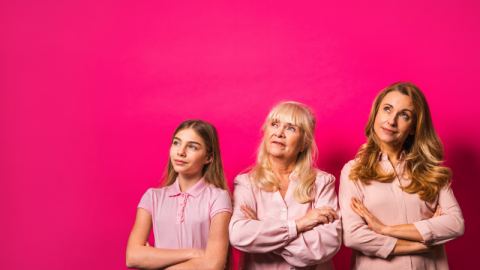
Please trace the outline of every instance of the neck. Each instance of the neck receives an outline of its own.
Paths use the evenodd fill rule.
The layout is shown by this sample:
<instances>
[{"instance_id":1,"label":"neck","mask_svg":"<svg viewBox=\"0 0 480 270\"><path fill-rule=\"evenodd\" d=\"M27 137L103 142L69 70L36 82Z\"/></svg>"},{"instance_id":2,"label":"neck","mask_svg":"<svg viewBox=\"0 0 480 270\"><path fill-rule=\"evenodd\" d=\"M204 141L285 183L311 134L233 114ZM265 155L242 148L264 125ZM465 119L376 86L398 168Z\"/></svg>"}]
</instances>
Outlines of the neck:
<instances>
[{"instance_id":1,"label":"neck","mask_svg":"<svg viewBox=\"0 0 480 270\"><path fill-rule=\"evenodd\" d=\"M193 175L187 174L183 174L179 173L177 181L178 181L180 188L181 192L185 192L195 185L202 177L201 173L199 174L191 174Z\"/></svg>"},{"instance_id":2,"label":"neck","mask_svg":"<svg viewBox=\"0 0 480 270\"><path fill-rule=\"evenodd\" d=\"M287 181L289 180L289 176L294 169L296 161L296 158L290 160L277 157L270 156L270 161L272 170L275 175L281 182Z\"/></svg>"},{"instance_id":3,"label":"neck","mask_svg":"<svg viewBox=\"0 0 480 270\"><path fill-rule=\"evenodd\" d=\"M395 167L402 151L402 148L403 142L401 143L392 145L388 144L381 144L380 147L381 152L387 155L389 159L389 160L392 164Z\"/></svg>"}]
</instances>

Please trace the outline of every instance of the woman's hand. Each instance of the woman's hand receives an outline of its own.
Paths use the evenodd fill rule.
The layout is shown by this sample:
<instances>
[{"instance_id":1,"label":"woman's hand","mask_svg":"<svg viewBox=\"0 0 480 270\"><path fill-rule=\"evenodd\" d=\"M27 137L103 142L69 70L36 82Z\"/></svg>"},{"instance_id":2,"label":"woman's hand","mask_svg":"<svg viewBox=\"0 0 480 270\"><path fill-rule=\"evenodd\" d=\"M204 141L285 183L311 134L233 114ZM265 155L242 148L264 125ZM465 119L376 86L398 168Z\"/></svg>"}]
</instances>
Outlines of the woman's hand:
<instances>
[{"instance_id":1,"label":"woman's hand","mask_svg":"<svg viewBox=\"0 0 480 270\"><path fill-rule=\"evenodd\" d=\"M297 232L301 232L306 231L311 229L317 225L323 223L323 224L327 223L332 222L336 219L340 219L334 209L330 207L325 206L310 210L306 215L301 218L296 220Z\"/></svg>"},{"instance_id":2,"label":"woman's hand","mask_svg":"<svg viewBox=\"0 0 480 270\"><path fill-rule=\"evenodd\" d=\"M435 212L431 218L435 218L436 217L441 216L441 210L442 210L440 206L441 205L438 205Z\"/></svg>"},{"instance_id":3,"label":"woman's hand","mask_svg":"<svg viewBox=\"0 0 480 270\"><path fill-rule=\"evenodd\" d=\"M244 215L243 219L247 219L258 220L258 219L255 212L248 206L244 206L242 205L240 209Z\"/></svg>"},{"instance_id":4,"label":"woman's hand","mask_svg":"<svg viewBox=\"0 0 480 270\"><path fill-rule=\"evenodd\" d=\"M379 234L385 235L386 234L388 230L388 226L387 226L382 223L368 211L366 207L357 199L353 197L351 199L352 203L350 205L353 211L363 218L364 218L367 223L368 227L372 229L374 231Z\"/></svg>"}]
</instances>

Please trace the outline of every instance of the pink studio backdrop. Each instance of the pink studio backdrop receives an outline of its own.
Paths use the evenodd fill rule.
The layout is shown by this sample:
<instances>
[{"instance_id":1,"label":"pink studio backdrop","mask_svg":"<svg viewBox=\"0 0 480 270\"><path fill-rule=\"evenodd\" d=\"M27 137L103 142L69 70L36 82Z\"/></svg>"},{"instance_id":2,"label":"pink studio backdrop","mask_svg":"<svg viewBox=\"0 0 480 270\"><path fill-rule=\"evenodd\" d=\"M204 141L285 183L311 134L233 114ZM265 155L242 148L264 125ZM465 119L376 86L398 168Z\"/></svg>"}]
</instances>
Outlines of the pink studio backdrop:
<instances>
[{"instance_id":1,"label":"pink studio backdrop","mask_svg":"<svg viewBox=\"0 0 480 270\"><path fill-rule=\"evenodd\" d=\"M436 128L445 146L447 163L454 171L453 188L466 219L466 235L446 245L451 269L471 269L476 264L480 227L478 193L480 186L477 178L480 159L478 93L480 26L478 1L337 1L311 1L299 3L292 1L168 1L98 1L1 1L0 6L0 162L1 269L124 269L126 244L140 198L149 187L157 186L168 157L169 140L177 125L187 119L198 118L211 122L218 128L225 167L230 184L239 172L254 162L254 153L261 137L259 129L270 108L280 101L292 100L306 103L314 109L318 118L316 137L321 154L317 166L339 178L341 169L364 141L363 130L374 95L391 83L403 80L417 83L427 96ZM337 269L348 269L351 251L344 246L333 259Z\"/></svg>"}]
</instances>

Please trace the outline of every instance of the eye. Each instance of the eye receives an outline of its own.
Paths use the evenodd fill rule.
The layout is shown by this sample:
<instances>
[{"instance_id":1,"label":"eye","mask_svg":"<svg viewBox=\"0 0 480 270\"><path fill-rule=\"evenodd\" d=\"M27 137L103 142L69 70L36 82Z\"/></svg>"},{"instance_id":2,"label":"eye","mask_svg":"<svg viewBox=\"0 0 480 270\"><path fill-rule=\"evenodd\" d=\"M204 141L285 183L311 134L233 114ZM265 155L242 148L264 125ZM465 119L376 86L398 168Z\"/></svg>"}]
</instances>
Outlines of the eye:
<instances>
[{"instance_id":1,"label":"eye","mask_svg":"<svg viewBox=\"0 0 480 270\"><path fill-rule=\"evenodd\" d=\"M406 119L409 119L409 116L407 114L403 113L402 112L401 117L402 117Z\"/></svg>"},{"instance_id":2,"label":"eye","mask_svg":"<svg viewBox=\"0 0 480 270\"><path fill-rule=\"evenodd\" d=\"M272 122L271 126L276 127L278 125L276 124L278 123Z\"/></svg>"},{"instance_id":3,"label":"eye","mask_svg":"<svg viewBox=\"0 0 480 270\"><path fill-rule=\"evenodd\" d=\"M291 126L286 129L289 130L295 131L297 130L293 127Z\"/></svg>"},{"instance_id":4,"label":"eye","mask_svg":"<svg viewBox=\"0 0 480 270\"><path fill-rule=\"evenodd\" d=\"M386 112L390 112L390 108L389 107L385 107L384 109Z\"/></svg>"},{"instance_id":5,"label":"eye","mask_svg":"<svg viewBox=\"0 0 480 270\"><path fill-rule=\"evenodd\" d=\"M179 142L177 141L175 141L171 144L175 145L179 145Z\"/></svg>"},{"instance_id":6,"label":"eye","mask_svg":"<svg viewBox=\"0 0 480 270\"><path fill-rule=\"evenodd\" d=\"M190 145L189 147L190 149L197 150L197 147L193 146L195 145Z\"/></svg>"}]
</instances>

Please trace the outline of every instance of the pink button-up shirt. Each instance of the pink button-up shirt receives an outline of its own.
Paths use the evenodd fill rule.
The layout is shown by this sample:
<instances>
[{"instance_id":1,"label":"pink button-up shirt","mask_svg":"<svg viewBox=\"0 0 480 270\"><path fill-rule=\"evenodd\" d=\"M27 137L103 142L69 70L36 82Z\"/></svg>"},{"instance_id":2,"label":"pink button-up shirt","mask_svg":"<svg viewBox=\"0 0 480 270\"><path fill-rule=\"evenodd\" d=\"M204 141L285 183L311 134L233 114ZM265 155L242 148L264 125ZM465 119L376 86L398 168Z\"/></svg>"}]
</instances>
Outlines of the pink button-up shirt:
<instances>
[{"instance_id":1,"label":"pink button-up shirt","mask_svg":"<svg viewBox=\"0 0 480 270\"><path fill-rule=\"evenodd\" d=\"M462 235L464 230L464 222L461 210L454 196L451 188L444 186L432 201L425 202L419 198L418 194L410 194L403 191L399 186L407 186L411 181L404 169L403 154L394 170L386 154L379 154L379 162L384 171L389 172L395 171L397 177L390 183L371 181L371 185L365 185L358 181L356 183L348 178L354 162L353 160L346 164L342 170L339 194L340 206L343 217L343 239L346 246L353 249L351 269L448 269L448 264L443 244ZM377 234L369 228L364 220L350 208L351 196L359 199L372 214L383 223L388 226L407 224L414 224L422 236L425 244L438 246L431 252L416 254L389 256L396 244L397 238ZM442 209L441 217L431 218L438 204Z\"/></svg>"},{"instance_id":2,"label":"pink button-up shirt","mask_svg":"<svg viewBox=\"0 0 480 270\"><path fill-rule=\"evenodd\" d=\"M155 247L169 249L185 249L192 248L204 250L206 249L209 234L210 224L210 219L219 212L228 212L232 213L232 208L231 199L227 191L218 188L205 182L203 178L192 187L185 192L181 192L179 187L178 180L169 186L161 188L150 188L143 196L138 206L146 210L152 215L153 229L155 241Z\"/></svg>"},{"instance_id":3,"label":"pink button-up shirt","mask_svg":"<svg viewBox=\"0 0 480 270\"><path fill-rule=\"evenodd\" d=\"M330 259L339 250L341 243L341 221L337 220L332 223L318 225L310 230L298 233L296 229L295 220L301 218L311 210L323 206L329 206L336 210L340 217L337 205L337 198L333 176L324 172L318 171L315 183L315 194L313 202L301 204L296 201L293 196L293 191L299 180L292 172L290 176L290 182L284 199L279 192L267 192L254 186L252 181L247 174L238 175L234 183L234 210L229 229L231 245L244 252L244 269L333 269L333 265ZM242 218L244 214L240 210L241 205L247 205L256 212L258 220L246 220Z\"/></svg>"}]
</instances>

